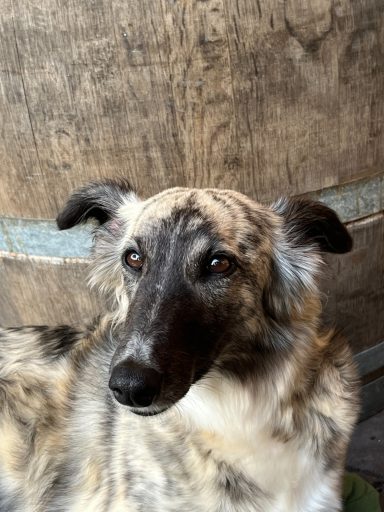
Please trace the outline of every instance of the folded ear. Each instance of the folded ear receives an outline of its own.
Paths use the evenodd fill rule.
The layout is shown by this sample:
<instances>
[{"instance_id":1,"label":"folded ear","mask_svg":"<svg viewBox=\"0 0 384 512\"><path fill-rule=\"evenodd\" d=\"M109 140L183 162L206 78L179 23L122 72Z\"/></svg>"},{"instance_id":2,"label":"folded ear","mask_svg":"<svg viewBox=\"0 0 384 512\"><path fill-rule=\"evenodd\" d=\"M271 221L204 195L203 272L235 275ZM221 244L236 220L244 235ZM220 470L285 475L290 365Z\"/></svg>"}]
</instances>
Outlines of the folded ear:
<instances>
[{"instance_id":1,"label":"folded ear","mask_svg":"<svg viewBox=\"0 0 384 512\"><path fill-rule=\"evenodd\" d=\"M68 229L78 224L86 222L90 218L96 219L100 224L104 224L114 216L121 205L128 201L137 199L128 182L121 180L117 181L111 180L107 180L100 182L93 182L75 191L70 197L64 208L59 214L56 220L59 229L62 230Z\"/></svg>"},{"instance_id":2,"label":"folded ear","mask_svg":"<svg viewBox=\"0 0 384 512\"><path fill-rule=\"evenodd\" d=\"M323 252L340 253L345 253L351 251L353 243L352 239L345 227L341 222L337 215L333 210L321 203L305 199L289 199L281 199L271 206L283 219L283 227L288 238L297 245L314 244Z\"/></svg>"},{"instance_id":3,"label":"folded ear","mask_svg":"<svg viewBox=\"0 0 384 512\"><path fill-rule=\"evenodd\" d=\"M270 207L279 215L281 223L275 238L271 270L271 277L265 292L265 303L267 311L276 319L283 320L291 316L294 310L299 311L306 306L310 294L318 296L318 279L322 262L321 252L344 253L351 251L353 243L351 237L335 212L323 204L305 199L281 199Z\"/></svg>"}]
</instances>

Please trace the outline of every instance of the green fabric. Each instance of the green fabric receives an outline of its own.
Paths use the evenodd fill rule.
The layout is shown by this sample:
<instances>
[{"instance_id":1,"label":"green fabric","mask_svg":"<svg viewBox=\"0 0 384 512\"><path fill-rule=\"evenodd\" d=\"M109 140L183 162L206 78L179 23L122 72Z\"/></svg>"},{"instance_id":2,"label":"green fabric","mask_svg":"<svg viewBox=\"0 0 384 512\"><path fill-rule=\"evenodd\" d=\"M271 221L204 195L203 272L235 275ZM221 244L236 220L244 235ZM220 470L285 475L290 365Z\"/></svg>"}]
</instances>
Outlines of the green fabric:
<instances>
[{"instance_id":1,"label":"green fabric","mask_svg":"<svg viewBox=\"0 0 384 512\"><path fill-rule=\"evenodd\" d=\"M344 502L344 512L381 512L381 509L379 501L379 493L369 484L357 475L352 473L346 473L344 480L343 498Z\"/></svg>"}]
</instances>

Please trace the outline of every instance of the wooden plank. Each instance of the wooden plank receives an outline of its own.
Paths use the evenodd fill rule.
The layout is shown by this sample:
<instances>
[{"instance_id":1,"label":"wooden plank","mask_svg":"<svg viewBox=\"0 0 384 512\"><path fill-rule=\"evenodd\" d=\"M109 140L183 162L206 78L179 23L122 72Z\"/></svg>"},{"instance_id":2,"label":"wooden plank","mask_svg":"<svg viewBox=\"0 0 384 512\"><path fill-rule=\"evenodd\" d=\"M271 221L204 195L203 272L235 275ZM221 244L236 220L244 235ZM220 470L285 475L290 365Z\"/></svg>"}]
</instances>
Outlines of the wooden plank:
<instances>
[{"instance_id":1,"label":"wooden plank","mask_svg":"<svg viewBox=\"0 0 384 512\"><path fill-rule=\"evenodd\" d=\"M82 324L90 322L94 316L102 312L102 307L94 295L88 290L86 284L87 262L75 259L43 258L11 255L0 259L0 280L2 284L0 298L0 325L5 326L34 325L42 324L49 325L78 323Z\"/></svg>"},{"instance_id":2,"label":"wooden plank","mask_svg":"<svg viewBox=\"0 0 384 512\"><path fill-rule=\"evenodd\" d=\"M361 352L355 356L355 360L358 366L360 375L362 376L367 375L376 371L384 367L384 341L368 349Z\"/></svg>"},{"instance_id":3,"label":"wooden plank","mask_svg":"<svg viewBox=\"0 0 384 512\"><path fill-rule=\"evenodd\" d=\"M20 53L16 39L16 30L12 13L12 0L2 0L0 7L1 11L0 22L0 124L0 162L1 166L0 197L0 211L8 212L9 206L15 203L19 206L18 211L22 211L21 204L28 204L31 191L37 194L45 191L42 187L35 190L32 182L41 176L41 170L34 133L31 124L27 97L21 68ZM12 206L9 212L12 213ZM46 211L43 206L42 211Z\"/></svg>"},{"instance_id":4,"label":"wooden plank","mask_svg":"<svg viewBox=\"0 0 384 512\"><path fill-rule=\"evenodd\" d=\"M121 81L115 79L117 68L110 8L108 3L99 1L70 3L59 0L48 0L43 3L33 0L27 4L21 1L14 0L12 11L4 13L5 19L15 27L16 44L19 50L20 67L28 100L29 113L39 154L42 171L41 176L34 176L27 184L17 179L4 188L3 210L7 215L34 217L54 217L75 184L92 177L96 178L104 174L108 175L116 162L112 155L119 154L121 163L130 164L130 157L114 140L117 133L125 133L124 127L118 125L119 116L123 115L124 107ZM31 199L25 202L7 202L8 190L28 190Z\"/></svg>"},{"instance_id":5,"label":"wooden plank","mask_svg":"<svg viewBox=\"0 0 384 512\"><path fill-rule=\"evenodd\" d=\"M7 189L1 202L4 214L13 216L54 217L74 186L89 180L114 175L127 175L135 187L151 187L158 190L180 182L181 168L179 156L168 148L176 132L172 122L173 114L169 105L170 85L163 61L158 55L161 50L162 41L159 5L153 2L116 2L112 4L103 0L70 4L59 0L48 0L43 3L33 0L26 6L22 1L14 0L14 11L8 14L14 24L31 120L44 174L28 185L31 200L20 204L17 200L7 204ZM19 184L14 180L9 186L15 188Z\"/></svg>"},{"instance_id":6,"label":"wooden plank","mask_svg":"<svg viewBox=\"0 0 384 512\"><path fill-rule=\"evenodd\" d=\"M329 266L325 271L324 281L322 285L325 295L325 318L328 323L342 328L350 341L355 354L381 342L383 338L384 328L384 214L382 213L347 225L354 240L354 247L351 253L343 255L332 255L327 258Z\"/></svg>"},{"instance_id":7,"label":"wooden plank","mask_svg":"<svg viewBox=\"0 0 384 512\"><path fill-rule=\"evenodd\" d=\"M357 177L375 165L383 165L383 133L380 127L384 115L382 94L384 79L380 42L383 23L383 5L381 1L356 2L340 1L336 6L329 0L308 3L300 0L253 2L240 0L226 3L234 89L238 126L237 132L241 141L242 173L244 188L263 200L270 199L282 192L290 194L323 188ZM244 169L253 169L251 173L244 172Z\"/></svg>"},{"instance_id":8,"label":"wooden plank","mask_svg":"<svg viewBox=\"0 0 384 512\"><path fill-rule=\"evenodd\" d=\"M239 143L236 131L236 109L234 104L231 63L229 52L227 25L223 0L216 0L191 2L184 0L180 2L162 2L169 50L168 60L169 74L172 84L172 101L179 137L184 147L183 163L186 184L199 187L209 186L214 187L241 188L242 172L250 172L243 169L239 173Z\"/></svg>"},{"instance_id":9,"label":"wooden plank","mask_svg":"<svg viewBox=\"0 0 384 512\"><path fill-rule=\"evenodd\" d=\"M383 409L384 409L384 375L369 382L362 387L361 395L362 405L360 417L360 422L372 416ZM355 360L358 366L359 372L362 377L372 374L384 368L384 341L376 345L355 355Z\"/></svg>"},{"instance_id":10,"label":"wooden plank","mask_svg":"<svg viewBox=\"0 0 384 512\"><path fill-rule=\"evenodd\" d=\"M131 153L134 165L124 166L137 190L147 195L151 192L185 183L184 170L183 166L185 162L184 143L180 138L176 120L172 89L173 85L169 67L170 43L165 25L162 1L143 0L139 1L113 0L111 4L113 29L121 91L123 95L126 140L125 144L126 150Z\"/></svg>"},{"instance_id":11,"label":"wooden plank","mask_svg":"<svg viewBox=\"0 0 384 512\"><path fill-rule=\"evenodd\" d=\"M383 409L384 409L384 376L370 383L363 386L362 391L362 408L360 416L360 422L372 416Z\"/></svg>"},{"instance_id":12,"label":"wooden plank","mask_svg":"<svg viewBox=\"0 0 384 512\"><path fill-rule=\"evenodd\" d=\"M2 184L0 188L0 216L53 218L73 187L90 179L125 173L144 196L173 185L233 187L266 202L282 194L298 194L323 188L381 171L384 167L384 100L384 60L381 55L384 12L383 0L365 0L361 2L317 0L310 3L299 0L260 2L244 0L208 0L199 2L158 0L92 0L88 2L0 0L2 31L0 46L2 60L0 96Z\"/></svg>"}]
</instances>

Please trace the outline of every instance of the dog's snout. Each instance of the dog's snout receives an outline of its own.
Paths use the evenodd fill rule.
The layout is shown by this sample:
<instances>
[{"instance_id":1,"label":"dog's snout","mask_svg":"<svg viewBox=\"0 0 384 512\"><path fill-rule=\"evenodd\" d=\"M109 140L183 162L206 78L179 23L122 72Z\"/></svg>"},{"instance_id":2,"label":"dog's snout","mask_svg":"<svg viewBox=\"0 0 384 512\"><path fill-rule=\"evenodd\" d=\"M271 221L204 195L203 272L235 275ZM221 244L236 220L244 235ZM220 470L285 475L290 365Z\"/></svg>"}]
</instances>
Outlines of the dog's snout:
<instances>
[{"instance_id":1,"label":"dog's snout","mask_svg":"<svg viewBox=\"0 0 384 512\"><path fill-rule=\"evenodd\" d=\"M141 366L134 362L128 362L126 361L115 366L110 377L109 386L118 402L124 405L135 407L146 407L151 405L160 391L162 379L161 373L151 368Z\"/></svg>"}]
</instances>

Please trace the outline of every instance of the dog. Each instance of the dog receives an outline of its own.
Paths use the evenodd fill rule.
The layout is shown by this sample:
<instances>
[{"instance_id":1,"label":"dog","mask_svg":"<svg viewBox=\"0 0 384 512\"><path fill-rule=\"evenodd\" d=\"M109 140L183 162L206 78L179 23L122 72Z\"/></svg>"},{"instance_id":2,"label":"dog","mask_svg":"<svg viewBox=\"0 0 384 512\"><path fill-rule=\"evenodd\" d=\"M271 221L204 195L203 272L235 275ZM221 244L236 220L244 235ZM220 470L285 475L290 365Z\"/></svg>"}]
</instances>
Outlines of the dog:
<instances>
[{"instance_id":1,"label":"dog","mask_svg":"<svg viewBox=\"0 0 384 512\"><path fill-rule=\"evenodd\" d=\"M91 218L96 223L89 282L103 296L107 311L91 327L29 327L0 329L0 510L9 512L76 511L305 512L342 511L342 480L347 447L359 410L359 383L350 350L341 335L320 327L321 295L319 288L324 252L345 253L352 248L352 239L335 213L324 205L305 199L281 199L268 208L235 191L215 189L172 188L142 202L124 180L92 183L74 192L57 219L58 229L68 229Z\"/></svg>"}]
</instances>

